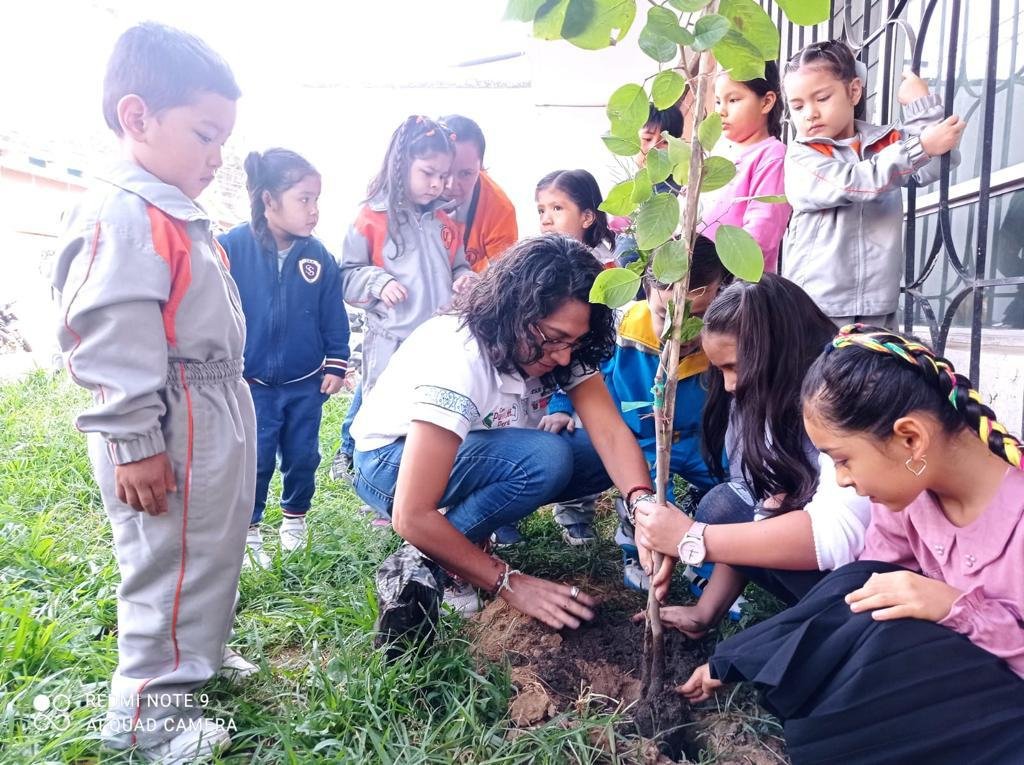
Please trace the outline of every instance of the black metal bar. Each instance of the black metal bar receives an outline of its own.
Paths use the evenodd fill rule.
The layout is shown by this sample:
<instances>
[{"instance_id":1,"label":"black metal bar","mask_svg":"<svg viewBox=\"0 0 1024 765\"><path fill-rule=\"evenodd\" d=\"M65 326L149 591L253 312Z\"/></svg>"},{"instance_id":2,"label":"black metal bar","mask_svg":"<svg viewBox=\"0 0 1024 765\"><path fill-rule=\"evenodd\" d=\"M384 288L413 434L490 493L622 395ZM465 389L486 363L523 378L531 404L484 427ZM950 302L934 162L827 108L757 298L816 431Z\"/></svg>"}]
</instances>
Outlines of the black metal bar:
<instances>
[{"instance_id":1,"label":"black metal bar","mask_svg":"<svg viewBox=\"0 0 1024 765\"><path fill-rule=\"evenodd\" d=\"M989 26L989 47L985 82L981 164L979 183L978 219L976 232L971 336L970 363L970 379L977 389L980 375L980 365L983 300L983 288L976 283L984 279L987 253L989 220L993 131L994 121L999 22L999 0L991 0Z\"/></svg>"}]
</instances>

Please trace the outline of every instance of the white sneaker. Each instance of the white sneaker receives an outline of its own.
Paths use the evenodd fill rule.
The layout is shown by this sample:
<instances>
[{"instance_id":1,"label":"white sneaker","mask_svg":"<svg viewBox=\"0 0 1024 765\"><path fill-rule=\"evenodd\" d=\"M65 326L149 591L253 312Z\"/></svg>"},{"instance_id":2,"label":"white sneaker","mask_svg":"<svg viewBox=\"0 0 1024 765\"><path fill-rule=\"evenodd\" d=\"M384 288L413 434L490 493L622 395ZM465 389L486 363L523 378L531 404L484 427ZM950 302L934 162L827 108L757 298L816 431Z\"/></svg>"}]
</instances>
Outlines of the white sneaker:
<instances>
[{"instance_id":1,"label":"white sneaker","mask_svg":"<svg viewBox=\"0 0 1024 765\"><path fill-rule=\"evenodd\" d=\"M231 648L225 646L221 667L217 675L237 685L243 684L246 680L259 671L259 667L247 660Z\"/></svg>"},{"instance_id":2,"label":"white sneaker","mask_svg":"<svg viewBox=\"0 0 1024 765\"><path fill-rule=\"evenodd\" d=\"M147 762L157 763L161 765L178 765L206 763L216 756L222 753L230 746L231 739L226 727L208 718L200 718L180 720L181 731L172 739L150 747L136 748L135 755Z\"/></svg>"},{"instance_id":3,"label":"white sneaker","mask_svg":"<svg viewBox=\"0 0 1024 765\"><path fill-rule=\"evenodd\" d=\"M442 603L447 605L454 611L464 617L469 617L481 610L481 602L476 588L468 582L451 582L445 589Z\"/></svg>"},{"instance_id":4,"label":"white sneaker","mask_svg":"<svg viewBox=\"0 0 1024 765\"><path fill-rule=\"evenodd\" d=\"M254 566L264 569L269 569L271 566L271 558L264 550L260 527L250 525L246 539L246 545L243 555L243 568L250 568Z\"/></svg>"},{"instance_id":5,"label":"white sneaker","mask_svg":"<svg viewBox=\"0 0 1024 765\"><path fill-rule=\"evenodd\" d=\"M306 545L308 539L307 532L307 526L305 516L292 518L288 517L283 519L280 529L280 538L281 550L290 552Z\"/></svg>"}]
</instances>

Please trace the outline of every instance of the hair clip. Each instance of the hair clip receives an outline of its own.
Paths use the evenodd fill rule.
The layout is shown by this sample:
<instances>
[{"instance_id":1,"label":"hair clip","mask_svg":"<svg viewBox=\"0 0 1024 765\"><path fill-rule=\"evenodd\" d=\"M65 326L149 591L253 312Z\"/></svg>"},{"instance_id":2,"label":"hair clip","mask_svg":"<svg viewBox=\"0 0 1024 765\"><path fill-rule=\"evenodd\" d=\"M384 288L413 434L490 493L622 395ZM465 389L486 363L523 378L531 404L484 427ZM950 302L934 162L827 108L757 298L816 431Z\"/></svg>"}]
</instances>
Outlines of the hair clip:
<instances>
[{"instance_id":1,"label":"hair clip","mask_svg":"<svg viewBox=\"0 0 1024 765\"><path fill-rule=\"evenodd\" d=\"M451 132L449 137L452 142L456 142L457 140L457 136L455 132Z\"/></svg>"},{"instance_id":2,"label":"hair clip","mask_svg":"<svg viewBox=\"0 0 1024 765\"><path fill-rule=\"evenodd\" d=\"M416 116L416 124L420 124L426 119L424 115L420 115Z\"/></svg>"},{"instance_id":3,"label":"hair clip","mask_svg":"<svg viewBox=\"0 0 1024 765\"><path fill-rule=\"evenodd\" d=\"M430 129L430 130L425 132L424 135L428 137L433 135L435 134L435 130L434 129Z\"/></svg>"}]
</instances>

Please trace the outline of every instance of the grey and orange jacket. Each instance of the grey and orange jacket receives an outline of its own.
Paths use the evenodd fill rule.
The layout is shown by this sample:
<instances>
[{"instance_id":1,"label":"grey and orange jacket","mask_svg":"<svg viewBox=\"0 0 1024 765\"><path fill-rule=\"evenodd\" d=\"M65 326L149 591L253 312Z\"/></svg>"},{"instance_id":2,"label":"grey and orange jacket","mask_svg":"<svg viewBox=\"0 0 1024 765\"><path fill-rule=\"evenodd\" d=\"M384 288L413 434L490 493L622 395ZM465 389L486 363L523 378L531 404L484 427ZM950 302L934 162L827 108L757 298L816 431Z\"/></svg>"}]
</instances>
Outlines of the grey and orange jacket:
<instances>
[{"instance_id":1,"label":"grey and orange jacket","mask_svg":"<svg viewBox=\"0 0 1024 765\"><path fill-rule=\"evenodd\" d=\"M904 261L902 227L903 219L902 187L912 178L924 186L939 177L940 158L927 156L920 144L920 132L943 118L942 102L933 93L904 106L904 121L880 127L857 120L855 142L812 137L797 138L789 144L785 161L785 195L793 209L782 262L782 274L802 287L828 316L874 315L896 312ZM959 152L951 151L951 164L959 164Z\"/></svg>"},{"instance_id":2,"label":"grey and orange jacket","mask_svg":"<svg viewBox=\"0 0 1024 765\"><path fill-rule=\"evenodd\" d=\"M249 381L265 385L280 385L311 377L321 371L342 377L346 375L349 352L349 325L342 298L340 270L334 258L317 238L311 237L295 239L282 268L275 247L259 239L249 223L244 223L217 238L228 254L231 273L237 284L246 320L245 377Z\"/></svg>"},{"instance_id":3,"label":"grey and orange jacket","mask_svg":"<svg viewBox=\"0 0 1024 765\"><path fill-rule=\"evenodd\" d=\"M239 296L223 249L215 242L207 213L177 188L165 183L133 163L122 160L88 192L67 219L52 280L61 298L59 342L74 381L92 393L94 402L75 422L81 431L103 435L113 464L134 462L166 451L161 419L167 410L163 394L173 362L241 362L245 340L245 326Z\"/></svg>"},{"instance_id":4,"label":"grey and orange jacket","mask_svg":"<svg viewBox=\"0 0 1024 765\"><path fill-rule=\"evenodd\" d=\"M366 311L367 329L363 347L363 385L369 389L399 344L417 327L453 302L453 282L463 275L473 273L465 257L459 229L446 212L444 202L437 200L426 211L411 212L392 224L402 242L401 252L388 228L390 211L382 200L374 199L361 208L343 243L341 266L345 302ZM381 292L390 280L397 280L408 292L408 298L389 309L380 299Z\"/></svg>"}]
</instances>

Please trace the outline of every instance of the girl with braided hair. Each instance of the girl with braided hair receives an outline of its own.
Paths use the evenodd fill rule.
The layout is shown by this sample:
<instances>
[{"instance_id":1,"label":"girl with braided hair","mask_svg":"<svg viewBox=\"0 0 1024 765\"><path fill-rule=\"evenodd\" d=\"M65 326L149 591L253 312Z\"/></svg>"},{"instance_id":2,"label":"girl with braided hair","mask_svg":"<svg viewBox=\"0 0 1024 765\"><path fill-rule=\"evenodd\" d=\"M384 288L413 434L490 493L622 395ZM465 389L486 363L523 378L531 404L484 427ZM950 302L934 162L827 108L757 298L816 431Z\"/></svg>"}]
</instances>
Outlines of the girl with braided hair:
<instances>
[{"instance_id":1,"label":"girl with braided hair","mask_svg":"<svg viewBox=\"0 0 1024 765\"><path fill-rule=\"evenodd\" d=\"M348 432L363 397L367 395L396 350L415 328L452 302L453 296L467 289L477 279L466 259L459 229L448 213L455 205L442 198L455 154L455 135L446 125L415 114L405 119L392 135L380 171L369 185L367 197L343 243L341 264L345 302L366 312L367 328L363 343L361 383L342 428L341 445L332 462L332 478L350 477L354 445Z\"/></svg>"},{"instance_id":2,"label":"girl with braided hair","mask_svg":"<svg viewBox=\"0 0 1024 765\"><path fill-rule=\"evenodd\" d=\"M793 763L834 761L874 763L1019 763L1024 752L1024 479L1021 441L1008 433L965 378L918 340L874 327L851 325L844 327L809 370L802 389L804 425L815 445L834 459L838 484L852 487L872 500L872 519L861 558L826 577L794 607L719 645L709 664L699 668L681 690L693 703L705 698L724 681L751 680L762 688L765 705L782 719Z\"/></svg>"}]
</instances>

